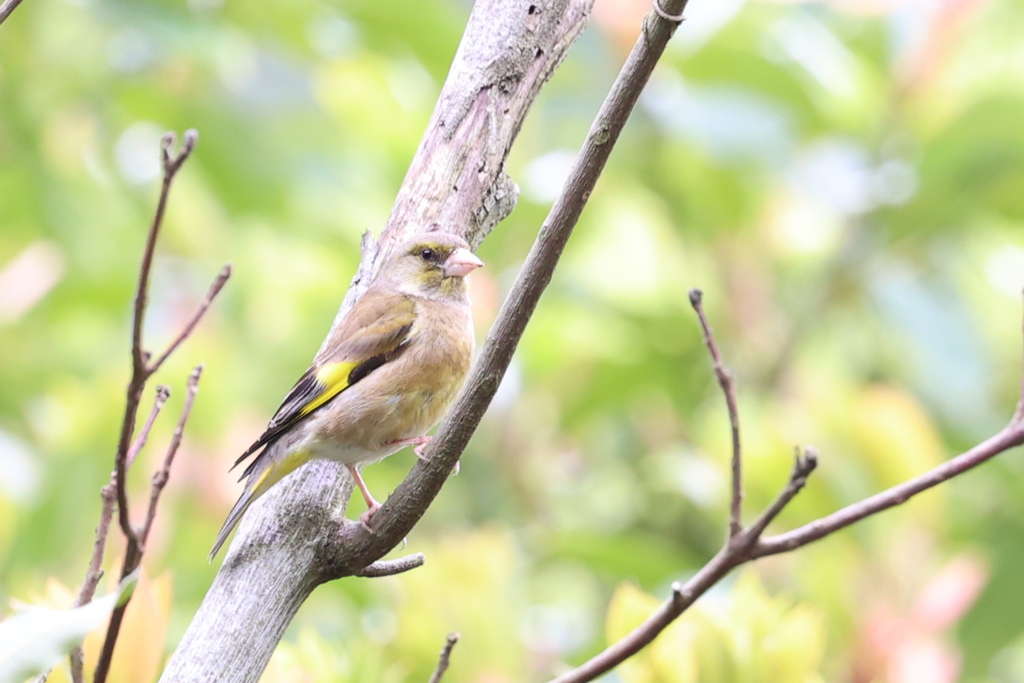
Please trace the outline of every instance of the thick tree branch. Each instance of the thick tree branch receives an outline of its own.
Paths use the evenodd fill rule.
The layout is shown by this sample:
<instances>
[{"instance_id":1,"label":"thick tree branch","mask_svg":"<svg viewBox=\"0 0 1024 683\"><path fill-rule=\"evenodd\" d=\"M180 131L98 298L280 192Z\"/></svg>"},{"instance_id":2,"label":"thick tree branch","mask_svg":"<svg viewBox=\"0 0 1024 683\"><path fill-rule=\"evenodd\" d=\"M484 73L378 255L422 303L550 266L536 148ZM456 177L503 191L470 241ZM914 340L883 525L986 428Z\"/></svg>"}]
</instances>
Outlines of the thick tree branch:
<instances>
[{"instance_id":1,"label":"thick tree branch","mask_svg":"<svg viewBox=\"0 0 1024 683\"><path fill-rule=\"evenodd\" d=\"M288 622L315 584L359 573L397 545L422 516L455 465L496 390L523 331L631 111L677 24L652 15L645 21L641 35L601 109L558 201L551 210L490 334L461 398L439 429L425 460L417 461L411 473L374 516L372 533L338 514L351 493L351 484L334 464L319 462L306 465L259 500L244 518L213 586L165 671L163 681L203 680L252 681L257 677ZM581 28L590 6L589 0L534 2L482 0L477 3L439 104L379 243L366 239L363 261L339 314L339 321L392 247L411 233L437 226L464 235L475 245L512 205L500 199L511 185L501 172L509 146L538 87L563 58L565 49ZM246 630L227 633L224 613L247 624ZM670 0L665 10L681 12L683 0ZM291 567L283 586L279 578L284 565Z\"/></svg>"},{"instance_id":2,"label":"thick tree branch","mask_svg":"<svg viewBox=\"0 0 1024 683\"><path fill-rule=\"evenodd\" d=\"M0 24L2 24L21 3L23 0L5 0L0 6Z\"/></svg>"},{"instance_id":3,"label":"thick tree branch","mask_svg":"<svg viewBox=\"0 0 1024 683\"><path fill-rule=\"evenodd\" d=\"M765 529L800 491L817 465L818 454L809 446L801 457L798 451L787 485L750 527L729 538L721 550L684 585L674 584L672 595L660 608L626 636L580 666L554 679L551 683L584 683L595 680L644 648L709 589L736 567L759 558L798 549L865 518L901 504L920 493L969 470L1010 449L1024 444L1024 372L1022 372L1021 391L1014 414L1008 426L996 435L968 451L917 477L792 531L767 538L761 538ZM708 328L699 307L695 304L705 335Z\"/></svg>"},{"instance_id":4,"label":"thick tree branch","mask_svg":"<svg viewBox=\"0 0 1024 683\"><path fill-rule=\"evenodd\" d=\"M379 242L365 236L362 262L337 316L339 321L365 290L377 267L389 250L412 234L437 227L465 236L475 245L513 208L517 189L504 173L506 155L538 91L562 59L586 23L592 0L477 0L438 103ZM334 462L318 461L305 465L258 500L243 519L210 590L164 672L162 681L217 680L227 682L257 680L294 613L314 588L324 581L364 571L402 540L391 533L372 549L353 552L344 513L353 486L346 472ZM403 524L410 526L423 512L402 513Z\"/></svg>"},{"instance_id":5,"label":"thick tree branch","mask_svg":"<svg viewBox=\"0 0 1024 683\"><path fill-rule=\"evenodd\" d=\"M674 30L675 25L649 16L638 40L610 91L589 132L560 196L552 208L490 332L463 392L441 425L424 458L416 462L412 471L374 516L373 534L358 524L346 524L342 531L342 543L326 562L337 567L338 575L347 575L385 553L407 535L437 494L463 452L497 389L529 320L552 275L567 241L642 90ZM681 11L683 1L673 0L672 9Z\"/></svg>"}]
</instances>

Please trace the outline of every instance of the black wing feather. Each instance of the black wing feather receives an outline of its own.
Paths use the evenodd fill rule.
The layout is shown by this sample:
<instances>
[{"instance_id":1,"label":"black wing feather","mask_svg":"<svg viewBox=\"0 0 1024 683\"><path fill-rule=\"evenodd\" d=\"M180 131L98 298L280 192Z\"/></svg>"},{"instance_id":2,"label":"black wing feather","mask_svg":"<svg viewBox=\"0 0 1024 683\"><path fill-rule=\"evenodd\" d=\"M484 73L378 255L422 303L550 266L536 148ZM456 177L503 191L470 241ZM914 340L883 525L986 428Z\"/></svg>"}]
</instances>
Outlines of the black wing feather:
<instances>
[{"instance_id":1,"label":"black wing feather","mask_svg":"<svg viewBox=\"0 0 1024 683\"><path fill-rule=\"evenodd\" d=\"M324 390L323 384L316 379L316 368L309 368L289 392L278 409L263 433L235 462L232 469L261 448L270 444L282 435L287 429L309 415L300 415L301 408L313 398ZM248 471L243 476L247 476Z\"/></svg>"}]
</instances>

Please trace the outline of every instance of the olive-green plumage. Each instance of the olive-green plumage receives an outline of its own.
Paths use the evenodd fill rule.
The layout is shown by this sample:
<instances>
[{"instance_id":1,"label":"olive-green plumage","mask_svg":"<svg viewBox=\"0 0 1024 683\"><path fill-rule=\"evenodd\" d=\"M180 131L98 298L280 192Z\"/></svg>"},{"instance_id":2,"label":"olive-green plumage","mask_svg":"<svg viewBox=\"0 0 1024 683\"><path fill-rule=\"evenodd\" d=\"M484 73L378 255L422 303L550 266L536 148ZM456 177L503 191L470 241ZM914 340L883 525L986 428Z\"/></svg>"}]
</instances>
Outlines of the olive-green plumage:
<instances>
[{"instance_id":1,"label":"olive-green plumage","mask_svg":"<svg viewBox=\"0 0 1024 683\"><path fill-rule=\"evenodd\" d=\"M386 262L370 286L330 336L321 353L289 393L263 433L235 464L259 452L243 473L246 488L226 520L210 553L213 558L250 504L288 473L314 458L332 459L347 465L370 508L362 518L364 525L379 506L364 485L358 467L381 459L408 445L425 445L425 432L438 422L454 400L467 375L474 350L474 336L464 277L482 264L463 239L443 232L419 234L401 246Z\"/></svg>"}]
</instances>

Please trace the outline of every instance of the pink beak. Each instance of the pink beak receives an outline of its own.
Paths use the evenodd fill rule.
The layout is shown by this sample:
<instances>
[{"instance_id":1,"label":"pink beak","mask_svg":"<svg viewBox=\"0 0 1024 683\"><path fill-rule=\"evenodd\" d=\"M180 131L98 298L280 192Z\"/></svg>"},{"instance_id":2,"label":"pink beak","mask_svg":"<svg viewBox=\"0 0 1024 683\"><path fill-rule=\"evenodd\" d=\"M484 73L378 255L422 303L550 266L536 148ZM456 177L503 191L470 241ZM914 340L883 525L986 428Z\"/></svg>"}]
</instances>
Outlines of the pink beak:
<instances>
[{"instance_id":1,"label":"pink beak","mask_svg":"<svg viewBox=\"0 0 1024 683\"><path fill-rule=\"evenodd\" d=\"M484 262L467 249L463 248L457 248L449 257L445 262L443 266L443 270L446 277L464 277L476 269L484 265Z\"/></svg>"}]
</instances>

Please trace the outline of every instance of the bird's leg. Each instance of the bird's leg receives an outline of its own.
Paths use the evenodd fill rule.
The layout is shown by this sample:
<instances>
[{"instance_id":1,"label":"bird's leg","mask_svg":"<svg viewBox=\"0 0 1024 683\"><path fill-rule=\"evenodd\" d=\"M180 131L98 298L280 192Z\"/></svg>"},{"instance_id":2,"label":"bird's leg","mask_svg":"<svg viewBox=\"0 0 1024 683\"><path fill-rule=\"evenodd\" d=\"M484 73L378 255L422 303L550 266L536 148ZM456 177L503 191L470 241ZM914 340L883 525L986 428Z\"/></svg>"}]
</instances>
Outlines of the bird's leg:
<instances>
[{"instance_id":1,"label":"bird's leg","mask_svg":"<svg viewBox=\"0 0 1024 683\"><path fill-rule=\"evenodd\" d=\"M354 481L360 490L366 503L368 510L360 515L360 520L363 526L371 533L374 533L368 523L372 515L382 506L372 496L360 473L354 464L346 465Z\"/></svg>"},{"instance_id":2,"label":"bird's leg","mask_svg":"<svg viewBox=\"0 0 1024 683\"><path fill-rule=\"evenodd\" d=\"M427 435L420 436L388 442L383 446L388 447L399 446L397 447L415 446L414 451L418 458L424 459L424 452L432 437Z\"/></svg>"},{"instance_id":3,"label":"bird's leg","mask_svg":"<svg viewBox=\"0 0 1024 683\"><path fill-rule=\"evenodd\" d=\"M426 461L425 451L433 437L427 435L406 439L398 440L385 444L388 446L393 446L397 445L402 446L415 445L414 452L420 460ZM457 461L452 471L452 476L457 476L460 471L460 461Z\"/></svg>"}]
</instances>

